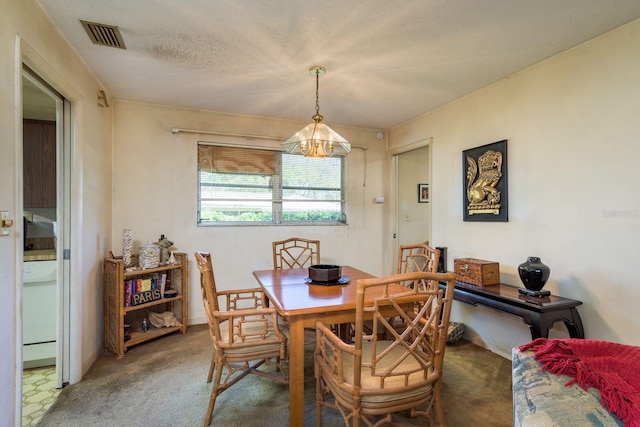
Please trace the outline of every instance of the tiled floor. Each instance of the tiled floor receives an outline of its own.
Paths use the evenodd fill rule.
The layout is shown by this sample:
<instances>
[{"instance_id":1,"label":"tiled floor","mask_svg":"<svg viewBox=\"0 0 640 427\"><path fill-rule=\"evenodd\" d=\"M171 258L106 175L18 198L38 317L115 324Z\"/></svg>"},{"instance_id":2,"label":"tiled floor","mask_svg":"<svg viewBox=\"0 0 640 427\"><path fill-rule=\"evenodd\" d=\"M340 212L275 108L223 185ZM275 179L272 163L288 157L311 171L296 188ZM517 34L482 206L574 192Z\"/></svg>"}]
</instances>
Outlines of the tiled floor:
<instances>
[{"instance_id":1,"label":"tiled floor","mask_svg":"<svg viewBox=\"0 0 640 427\"><path fill-rule=\"evenodd\" d=\"M55 401L60 391L61 390L55 388L56 380L55 366L28 369L23 371L23 396L22 427L30 427L35 426L42 416Z\"/></svg>"}]
</instances>

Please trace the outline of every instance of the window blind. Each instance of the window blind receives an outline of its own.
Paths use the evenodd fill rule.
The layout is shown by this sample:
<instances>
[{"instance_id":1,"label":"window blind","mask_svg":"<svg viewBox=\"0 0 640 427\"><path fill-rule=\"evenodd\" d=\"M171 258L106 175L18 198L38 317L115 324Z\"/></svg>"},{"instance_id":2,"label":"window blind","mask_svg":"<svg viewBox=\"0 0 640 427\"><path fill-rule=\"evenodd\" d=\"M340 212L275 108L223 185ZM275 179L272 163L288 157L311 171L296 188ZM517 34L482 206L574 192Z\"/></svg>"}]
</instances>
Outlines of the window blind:
<instances>
[{"instance_id":1,"label":"window blind","mask_svg":"<svg viewBox=\"0 0 640 427\"><path fill-rule=\"evenodd\" d=\"M209 172L239 173L273 175L276 170L276 152L269 150L229 147L199 144L198 147L198 167L200 171Z\"/></svg>"}]
</instances>

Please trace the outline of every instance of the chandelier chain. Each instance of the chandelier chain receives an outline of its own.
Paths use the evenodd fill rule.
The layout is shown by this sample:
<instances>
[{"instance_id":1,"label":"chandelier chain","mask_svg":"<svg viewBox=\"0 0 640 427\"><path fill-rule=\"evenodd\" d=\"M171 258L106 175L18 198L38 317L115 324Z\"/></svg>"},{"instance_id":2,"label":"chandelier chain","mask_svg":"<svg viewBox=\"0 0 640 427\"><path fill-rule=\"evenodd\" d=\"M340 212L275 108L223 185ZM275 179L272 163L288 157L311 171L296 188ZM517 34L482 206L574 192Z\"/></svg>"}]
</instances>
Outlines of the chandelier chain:
<instances>
[{"instance_id":1,"label":"chandelier chain","mask_svg":"<svg viewBox=\"0 0 640 427\"><path fill-rule=\"evenodd\" d=\"M319 71L317 71L315 72L316 76L316 102L315 106L316 110L316 115L319 115Z\"/></svg>"}]
</instances>

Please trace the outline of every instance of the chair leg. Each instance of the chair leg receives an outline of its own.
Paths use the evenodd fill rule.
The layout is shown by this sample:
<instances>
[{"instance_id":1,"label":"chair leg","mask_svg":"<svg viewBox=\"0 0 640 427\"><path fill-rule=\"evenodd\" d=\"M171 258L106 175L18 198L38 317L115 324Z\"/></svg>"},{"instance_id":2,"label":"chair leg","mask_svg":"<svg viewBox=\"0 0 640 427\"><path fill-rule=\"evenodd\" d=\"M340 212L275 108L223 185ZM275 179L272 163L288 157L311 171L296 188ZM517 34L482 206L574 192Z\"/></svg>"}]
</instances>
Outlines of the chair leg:
<instances>
[{"instance_id":1,"label":"chair leg","mask_svg":"<svg viewBox=\"0 0 640 427\"><path fill-rule=\"evenodd\" d=\"M434 385L433 390L434 396L433 411L435 412L436 420L436 424L440 427L445 427L446 425L443 408L442 408L440 396L440 388L441 382L439 379Z\"/></svg>"},{"instance_id":2,"label":"chair leg","mask_svg":"<svg viewBox=\"0 0 640 427\"><path fill-rule=\"evenodd\" d=\"M352 420L353 421L352 426L355 427L360 427L360 420L361 422L360 414L355 415Z\"/></svg>"},{"instance_id":3,"label":"chair leg","mask_svg":"<svg viewBox=\"0 0 640 427\"><path fill-rule=\"evenodd\" d=\"M213 380L212 379L214 368L216 365L216 354L213 350L211 362L209 370L207 379L207 383L209 383Z\"/></svg>"},{"instance_id":4,"label":"chair leg","mask_svg":"<svg viewBox=\"0 0 640 427\"><path fill-rule=\"evenodd\" d=\"M362 419L361 398L359 394L356 398L355 396L353 401L352 416L353 414L352 421L352 426L355 427L360 427L361 421Z\"/></svg>"},{"instance_id":5,"label":"chair leg","mask_svg":"<svg viewBox=\"0 0 640 427\"><path fill-rule=\"evenodd\" d=\"M314 365L314 369L316 380L316 427L322 427L322 407L323 393L320 375L318 371L318 367Z\"/></svg>"},{"instance_id":6,"label":"chair leg","mask_svg":"<svg viewBox=\"0 0 640 427\"><path fill-rule=\"evenodd\" d=\"M223 363L215 363L215 380L212 389L205 419L204 427L208 427L211 425L211 421L216 399L219 392L221 378L222 376Z\"/></svg>"}]
</instances>

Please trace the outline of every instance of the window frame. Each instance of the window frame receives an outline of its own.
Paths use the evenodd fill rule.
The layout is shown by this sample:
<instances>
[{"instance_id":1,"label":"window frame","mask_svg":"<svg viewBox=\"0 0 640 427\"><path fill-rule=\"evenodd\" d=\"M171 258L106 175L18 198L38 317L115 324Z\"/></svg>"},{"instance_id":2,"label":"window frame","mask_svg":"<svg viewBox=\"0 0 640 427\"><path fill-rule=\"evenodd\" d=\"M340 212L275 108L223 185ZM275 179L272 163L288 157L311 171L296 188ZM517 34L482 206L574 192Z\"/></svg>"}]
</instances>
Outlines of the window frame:
<instances>
[{"instance_id":1,"label":"window frame","mask_svg":"<svg viewBox=\"0 0 640 427\"><path fill-rule=\"evenodd\" d=\"M341 226L348 225L347 204L347 164L345 156L333 156L340 158L340 171L341 175L340 184L340 197L339 201L341 209L341 219L337 220L319 220L285 221L282 219L283 213L283 202L282 155L291 155L280 149L239 145L198 141L197 147L204 145L208 146L231 147L240 148L248 150L269 150L274 152L276 166L274 174L272 176L272 196L271 200L272 212L272 221L203 221L201 217L202 195L201 191L202 187L200 165L198 164L196 169L197 179L197 187L196 226L201 227L248 226L297 226L301 225L312 226Z\"/></svg>"}]
</instances>

